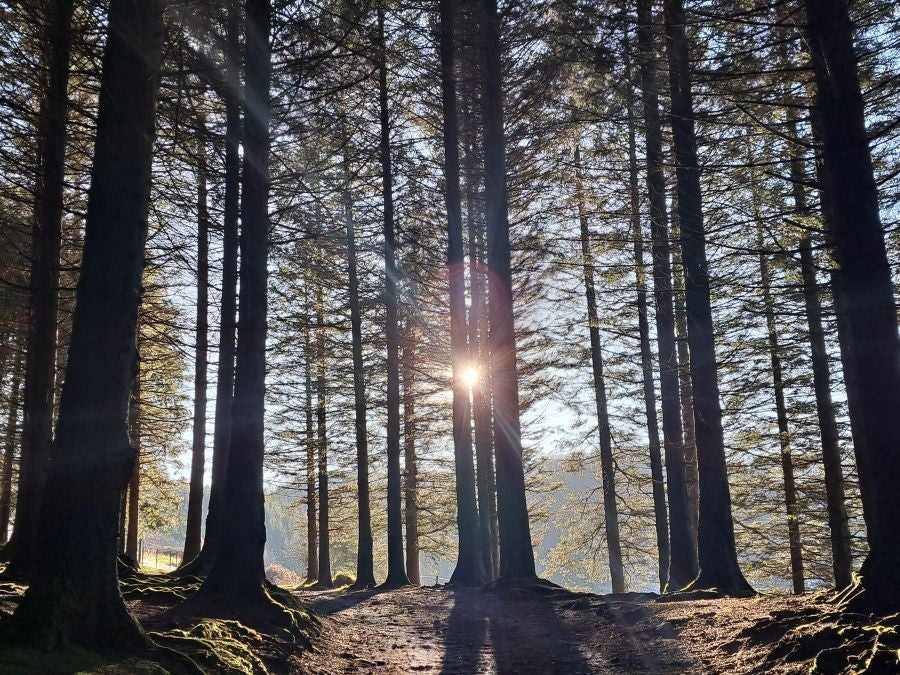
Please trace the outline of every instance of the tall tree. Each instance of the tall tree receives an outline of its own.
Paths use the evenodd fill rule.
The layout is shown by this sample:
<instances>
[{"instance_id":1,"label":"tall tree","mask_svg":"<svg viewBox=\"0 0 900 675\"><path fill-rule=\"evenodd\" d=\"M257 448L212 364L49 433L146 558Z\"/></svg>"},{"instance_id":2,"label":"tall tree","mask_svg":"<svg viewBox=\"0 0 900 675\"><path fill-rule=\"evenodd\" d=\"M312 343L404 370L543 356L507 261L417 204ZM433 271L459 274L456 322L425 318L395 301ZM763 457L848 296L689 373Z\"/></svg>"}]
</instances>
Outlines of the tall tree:
<instances>
[{"instance_id":1,"label":"tall tree","mask_svg":"<svg viewBox=\"0 0 900 675\"><path fill-rule=\"evenodd\" d=\"M318 534L319 540L317 586L323 588L333 587L331 564L330 528L330 510L327 421L326 342L324 314L324 284L320 277L317 283L315 304L316 318L316 344L315 348L316 370L316 436L318 491L319 506L318 513ZM320 275L323 270L321 264L322 258L320 249L318 256Z\"/></svg>"},{"instance_id":2,"label":"tall tree","mask_svg":"<svg viewBox=\"0 0 900 675\"><path fill-rule=\"evenodd\" d=\"M751 593L752 589L743 576L737 558L725 453L714 338L699 170L697 156L689 51L682 0L665 0L664 8L671 100L671 122L676 168L677 204L685 281L685 298L690 356L699 480L698 556L700 570L692 588L715 588L724 593L739 594Z\"/></svg>"},{"instance_id":3,"label":"tall tree","mask_svg":"<svg viewBox=\"0 0 900 675\"><path fill-rule=\"evenodd\" d=\"M126 608L119 592L116 570L116 535L122 495L134 462L134 451L128 440L127 409L136 363L136 331L146 235L159 68L163 38L162 7L154 0L138 3L125 0L110 0L107 17L107 40L103 57L97 130L86 221L86 236L64 387L41 515L37 554L30 585L16 612L0 624L4 640L28 643L47 650L73 646L116 653L145 646L147 639Z\"/></svg>"},{"instance_id":4,"label":"tall tree","mask_svg":"<svg viewBox=\"0 0 900 675\"><path fill-rule=\"evenodd\" d=\"M612 452L612 443L597 305L594 277L594 265L587 214L584 202L580 154L580 137L576 136L574 151L574 160L581 252L590 341L591 359L600 448L602 486L604 510L604 521L611 579L612 593L625 593L624 570L619 530L617 500L615 485L615 464Z\"/></svg>"},{"instance_id":5,"label":"tall tree","mask_svg":"<svg viewBox=\"0 0 900 675\"><path fill-rule=\"evenodd\" d=\"M879 208L878 191L869 147L848 3L843 0L804 1L807 18L807 35L816 83L816 114L821 134L824 189L828 196L827 228L837 261L836 309L843 319L839 324L839 336L850 361L844 365L857 384L862 405L855 411L862 432L874 501L874 522L869 523L869 550L860 572L865 593L857 601L864 606L893 611L900 605L900 532L889 516L900 509L900 417L900 347L898 343L896 309Z\"/></svg>"},{"instance_id":6,"label":"tall tree","mask_svg":"<svg viewBox=\"0 0 900 675\"><path fill-rule=\"evenodd\" d=\"M696 543L691 534L684 455L682 417L679 388L672 282L671 251L667 220L662 127L660 119L658 87L656 74L660 67L657 51L651 0L639 0L637 33L645 135L646 175L652 242L655 316L660 374L660 383L669 514L670 544L670 565L667 588L671 590L682 588L694 578L697 572Z\"/></svg>"},{"instance_id":7,"label":"tall tree","mask_svg":"<svg viewBox=\"0 0 900 675\"><path fill-rule=\"evenodd\" d=\"M638 317L639 345L650 463L658 561L658 575L660 582L660 592L664 592L667 586L670 563L670 552L668 530L668 515L666 502L653 370L653 357L650 339L643 236L640 207L639 172L637 157L636 127L631 62L628 52L629 46L626 40L627 100L626 104L628 120L629 198L637 293L636 302Z\"/></svg>"},{"instance_id":8,"label":"tall tree","mask_svg":"<svg viewBox=\"0 0 900 675\"><path fill-rule=\"evenodd\" d=\"M219 542L214 563L199 590L189 601L201 606L205 603L214 607L237 607L246 612L275 611L262 587L265 580L263 557L266 536L264 516L263 476L267 313L267 269L269 238L268 202L270 179L269 169L271 102L270 96L272 7L269 0L246 0L244 127L241 208L239 317L238 322L234 397L232 407L231 439L223 499L223 522L228 523L229 534Z\"/></svg>"},{"instance_id":9,"label":"tall tree","mask_svg":"<svg viewBox=\"0 0 900 675\"><path fill-rule=\"evenodd\" d=\"M231 434L231 410L233 406L237 301L241 158L239 148L242 131L241 117L240 44L241 13L239 0L227 0L224 48L224 84L220 92L224 103L225 121L222 269L220 307L220 321L217 350L218 354L210 491L203 544L199 556L175 571L179 574L205 576L211 567L223 532L222 524L224 488Z\"/></svg>"},{"instance_id":10,"label":"tall tree","mask_svg":"<svg viewBox=\"0 0 900 675\"><path fill-rule=\"evenodd\" d=\"M482 553L483 538L480 533L473 454L470 394L465 369L473 367L466 335L465 284L465 266L463 246L459 148L459 129L455 69L455 34L456 8L453 0L439 0L439 45L441 69L445 193L448 239L447 265L449 288L452 378L452 411L457 514L458 556L451 582L466 586L481 585L486 580L485 559ZM486 479L479 490L487 490ZM481 526L488 524L482 519Z\"/></svg>"},{"instance_id":11,"label":"tall tree","mask_svg":"<svg viewBox=\"0 0 900 675\"><path fill-rule=\"evenodd\" d=\"M197 158L197 262L196 279L197 294L195 346L194 396L192 453L185 540L182 559L183 563L191 562L200 552L202 541L202 509L204 498L204 480L205 466L208 348L208 327L209 217L207 201L207 176L205 138L201 138Z\"/></svg>"},{"instance_id":12,"label":"tall tree","mask_svg":"<svg viewBox=\"0 0 900 675\"><path fill-rule=\"evenodd\" d=\"M24 362L24 355L20 350L14 357L15 363L10 384L7 416L3 440L4 444L2 466L0 470L0 543L5 543L9 528L13 480L13 461L18 438L20 409L20 401L22 385L21 378Z\"/></svg>"},{"instance_id":13,"label":"tall tree","mask_svg":"<svg viewBox=\"0 0 900 675\"><path fill-rule=\"evenodd\" d=\"M404 563L402 497L400 459L400 386L398 303L397 283L399 276L396 261L396 249L393 194L393 178L391 161L390 124L387 71L387 56L385 36L385 16L383 4L379 2L377 9L377 57L378 61L380 138L379 147L382 181L385 287L387 367L387 453L388 475L387 506L388 571L385 583L388 587L404 585L409 582Z\"/></svg>"},{"instance_id":14,"label":"tall tree","mask_svg":"<svg viewBox=\"0 0 900 675\"><path fill-rule=\"evenodd\" d=\"M373 540L371 520L367 418L365 378L357 261L356 230L353 209L353 198L349 157L345 148L342 160L343 181L342 196L346 234L348 277L348 286L351 327L354 392L354 423L357 459L357 491L358 525L356 579L353 588L364 589L375 585L373 554Z\"/></svg>"},{"instance_id":15,"label":"tall tree","mask_svg":"<svg viewBox=\"0 0 900 675\"><path fill-rule=\"evenodd\" d=\"M72 43L72 21L74 0L53 0L45 4L43 18L46 49L46 91L41 105L39 137L40 159L38 169L32 238L30 282L30 307L24 380L22 445L14 530L5 555L10 560L5 574L12 577L29 575L33 569L38 526L52 438L56 373L57 327L59 300L60 256L67 131L69 67Z\"/></svg>"},{"instance_id":16,"label":"tall tree","mask_svg":"<svg viewBox=\"0 0 900 675\"><path fill-rule=\"evenodd\" d=\"M318 549L318 531L316 487L317 445L314 427L314 418L312 388L312 372L313 354L310 336L311 330L308 316L304 326L304 370L306 461L306 500L307 522L307 570L306 583L312 583L318 581L319 568Z\"/></svg>"},{"instance_id":17,"label":"tall tree","mask_svg":"<svg viewBox=\"0 0 900 675\"><path fill-rule=\"evenodd\" d=\"M500 577L507 579L535 577L535 568L526 498L522 450L512 290L511 258L506 167L506 146L503 111L503 85L501 64L500 23L496 0L482 0L480 5L481 53L483 76L481 94L485 175L485 210L489 280L489 319L491 346L490 361L493 401L493 428L497 486L500 552Z\"/></svg>"}]
</instances>

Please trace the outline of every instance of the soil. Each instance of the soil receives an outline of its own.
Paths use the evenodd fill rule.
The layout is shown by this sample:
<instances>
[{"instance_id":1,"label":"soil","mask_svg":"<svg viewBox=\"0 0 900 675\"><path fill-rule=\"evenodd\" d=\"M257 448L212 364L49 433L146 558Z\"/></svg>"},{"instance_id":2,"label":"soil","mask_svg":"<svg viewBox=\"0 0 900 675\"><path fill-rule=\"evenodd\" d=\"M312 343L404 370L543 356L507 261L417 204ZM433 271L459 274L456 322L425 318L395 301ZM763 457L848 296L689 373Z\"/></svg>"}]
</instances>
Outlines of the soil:
<instances>
[{"instance_id":1,"label":"soil","mask_svg":"<svg viewBox=\"0 0 900 675\"><path fill-rule=\"evenodd\" d=\"M615 673L783 673L808 672L809 661L774 667L766 660L773 642L738 638L742 631L754 634L754 626L779 612L802 611L815 601L810 598L774 596L745 599L719 599L661 603L646 595L607 596L457 589L442 587L407 588L383 592L301 592L297 593L324 621L313 651L300 657L300 665L306 672L328 674L437 672L451 674L498 673L544 674Z\"/></svg>"}]
</instances>

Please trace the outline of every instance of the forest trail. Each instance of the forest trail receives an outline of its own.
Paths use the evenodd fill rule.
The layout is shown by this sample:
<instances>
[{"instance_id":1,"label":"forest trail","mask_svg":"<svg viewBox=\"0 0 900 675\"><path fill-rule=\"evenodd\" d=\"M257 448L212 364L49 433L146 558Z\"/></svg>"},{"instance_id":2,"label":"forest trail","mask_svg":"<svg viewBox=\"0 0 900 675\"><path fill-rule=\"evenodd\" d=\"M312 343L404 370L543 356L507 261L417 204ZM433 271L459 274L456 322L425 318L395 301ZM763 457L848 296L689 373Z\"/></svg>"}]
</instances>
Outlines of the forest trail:
<instances>
[{"instance_id":1,"label":"forest trail","mask_svg":"<svg viewBox=\"0 0 900 675\"><path fill-rule=\"evenodd\" d=\"M599 596L570 594L548 595L522 591L497 592L439 587L412 587L385 592L297 592L301 599L309 603L325 621L315 651L302 656L302 669L314 674L439 672L459 675L475 673L557 673L561 674L654 672L659 673L704 672L703 665L689 657L672 624L655 614L657 607L652 601L613 600Z\"/></svg>"}]
</instances>

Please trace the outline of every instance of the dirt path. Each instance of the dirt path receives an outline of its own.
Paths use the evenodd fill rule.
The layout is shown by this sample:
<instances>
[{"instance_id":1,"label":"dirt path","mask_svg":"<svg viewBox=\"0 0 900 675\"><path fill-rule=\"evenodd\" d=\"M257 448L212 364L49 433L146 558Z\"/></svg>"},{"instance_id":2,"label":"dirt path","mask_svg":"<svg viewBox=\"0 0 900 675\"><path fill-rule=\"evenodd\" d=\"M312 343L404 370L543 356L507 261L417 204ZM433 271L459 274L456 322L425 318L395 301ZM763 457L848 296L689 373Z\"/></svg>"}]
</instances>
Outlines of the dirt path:
<instances>
[{"instance_id":1,"label":"dirt path","mask_svg":"<svg viewBox=\"0 0 900 675\"><path fill-rule=\"evenodd\" d=\"M549 596L523 592L490 592L427 587L376 593L299 593L324 620L323 631L316 645L316 653L305 654L300 665L311 673L396 673L437 672L455 674L489 673L558 674L651 672L658 673L703 672L704 668L686 655L671 624L653 615L653 609L644 603L607 600L597 596Z\"/></svg>"}]
</instances>

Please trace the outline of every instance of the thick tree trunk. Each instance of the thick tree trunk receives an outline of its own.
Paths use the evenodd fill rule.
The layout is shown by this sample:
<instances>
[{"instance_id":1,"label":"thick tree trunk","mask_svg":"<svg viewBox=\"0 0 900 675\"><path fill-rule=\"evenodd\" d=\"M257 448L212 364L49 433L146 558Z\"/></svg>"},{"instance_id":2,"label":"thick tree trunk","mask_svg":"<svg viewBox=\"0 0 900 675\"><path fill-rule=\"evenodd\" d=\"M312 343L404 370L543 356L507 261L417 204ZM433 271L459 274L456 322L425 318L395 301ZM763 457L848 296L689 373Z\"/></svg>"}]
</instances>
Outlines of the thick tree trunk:
<instances>
[{"instance_id":1,"label":"thick tree trunk","mask_svg":"<svg viewBox=\"0 0 900 675\"><path fill-rule=\"evenodd\" d=\"M410 583L420 585L417 493L418 489L418 474L416 450L415 375L416 341L414 319L409 311L406 318L402 343L403 424L404 456L405 470L404 479L404 505L406 568Z\"/></svg>"},{"instance_id":2,"label":"thick tree trunk","mask_svg":"<svg viewBox=\"0 0 900 675\"><path fill-rule=\"evenodd\" d=\"M682 0L665 0L666 45L669 65L672 108L670 117L675 151L678 212L685 277L685 300L688 328L699 479L698 553L700 572L693 584L693 588L715 588L728 595L753 593L739 567L732 519L719 394L701 194L697 157L688 44Z\"/></svg>"},{"instance_id":3,"label":"thick tree trunk","mask_svg":"<svg viewBox=\"0 0 900 675\"><path fill-rule=\"evenodd\" d=\"M317 283L316 298L316 440L318 467L318 489L319 501L318 522L319 544L317 586L323 588L333 588L331 564L330 533L330 513L327 428L326 422L327 408L326 355L324 316L324 291L322 282ZM323 269L319 263L319 271Z\"/></svg>"},{"instance_id":4,"label":"thick tree trunk","mask_svg":"<svg viewBox=\"0 0 900 675\"><path fill-rule=\"evenodd\" d=\"M310 336L310 324L308 316L304 328L304 372L306 439L306 466L307 544L307 568L306 583L310 584L318 581L319 568L318 549L318 528L316 486L317 444L314 429L314 417L312 391L312 363L314 358Z\"/></svg>"},{"instance_id":5,"label":"thick tree trunk","mask_svg":"<svg viewBox=\"0 0 900 675\"><path fill-rule=\"evenodd\" d=\"M355 228L349 159L345 151L342 164L344 185L342 196L346 229L348 270L349 301L351 321L354 394L355 433L357 460L357 497L358 519L357 556L355 589L363 589L375 586L373 554L373 540L371 520L366 395L358 279Z\"/></svg>"},{"instance_id":6,"label":"thick tree trunk","mask_svg":"<svg viewBox=\"0 0 900 675\"><path fill-rule=\"evenodd\" d=\"M390 123L387 81L387 59L384 28L384 4L379 3L377 9L378 33L377 39L379 86L380 145L380 158L382 177L385 280L385 327L387 354L387 517L388 569L385 586L400 586L409 583L404 562L402 499L400 457L400 386L398 308L396 250L394 227L393 180L391 164Z\"/></svg>"},{"instance_id":7,"label":"thick tree trunk","mask_svg":"<svg viewBox=\"0 0 900 675\"><path fill-rule=\"evenodd\" d=\"M469 142L465 144L467 225L471 294L471 303L469 315L469 362L478 369L478 376L472 388L472 415L474 426L477 486L477 505L482 553L487 580L494 581L499 573L499 548L496 503L496 492L491 421L491 403L489 367L489 353L487 344L486 309L483 250L483 230L476 216L476 185L474 152Z\"/></svg>"},{"instance_id":8,"label":"thick tree trunk","mask_svg":"<svg viewBox=\"0 0 900 675\"><path fill-rule=\"evenodd\" d=\"M48 479L41 514L37 555L30 586L14 615L0 624L4 640L25 642L47 650L72 646L110 652L124 652L145 647L147 639L124 605L117 583L116 537L122 494L134 464L134 451L128 440L127 410L136 362L136 331L147 224L158 76L163 36L162 9L156 0L134 3L127 0L110 0L108 12L108 36L103 56L98 121L87 213L84 255L77 291L72 337Z\"/></svg>"},{"instance_id":9,"label":"thick tree trunk","mask_svg":"<svg viewBox=\"0 0 900 675\"><path fill-rule=\"evenodd\" d=\"M464 376L466 369L476 367L477 359L472 359L467 341L465 298L465 266L463 245L459 148L459 126L455 71L455 5L453 0L440 0L440 42L445 190L448 228L448 247L447 260L450 314L453 412L453 429L458 541L458 559L450 582L468 586L481 585L487 580L483 547L486 542L481 535L481 527L489 526L485 518L479 519L479 505L476 499L475 468L473 462L471 395ZM480 473L479 492L486 491L488 487L483 465Z\"/></svg>"},{"instance_id":10,"label":"thick tree trunk","mask_svg":"<svg viewBox=\"0 0 900 675\"><path fill-rule=\"evenodd\" d=\"M129 404L129 436L134 452L134 463L127 491L128 496L127 505L127 511L128 515L125 542L125 555L133 561L137 561L139 532L140 477L142 422L140 353L138 353L138 368L133 382ZM138 336L138 348L140 349L140 336Z\"/></svg>"},{"instance_id":11,"label":"thick tree trunk","mask_svg":"<svg viewBox=\"0 0 900 675\"><path fill-rule=\"evenodd\" d=\"M216 392L210 491L203 545L197 558L177 570L177 574L203 576L207 574L214 560L217 546L223 535L222 523L224 488L231 434L231 411L233 403L238 273L239 203L241 162L239 152L241 133L239 32L241 11L237 0L229 0L226 23L225 50L225 72L226 86L222 93L225 110L225 124L222 277Z\"/></svg>"},{"instance_id":12,"label":"thick tree trunk","mask_svg":"<svg viewBox=\"0 0 900 675\"><path fill-rule=\"evenodd\" d=\"M0 543L5 543L8 535L10 516L13 479L13 463L18 434L18 424L20 412L21 378L24 362L24 356L21 352L15 355L15 362L10 385L7 417L4 436L4 449L2 465L2 475L0 475Z\"/></svg>"},{"instance_id":13,"label":"thick tree trunk","mask_svg":"<svg viewBox=\"0 0 900 675\"><path fill-rule=\"evenodd\" d=\"M844 0L819 0L805 3L808 21L807 34L816 82L816 111L822 142L824 192L828 194L827 227L837 261L835 298L837 312L843 315L838 324L840 341L850 361L844 366L855 383L860 404L854 411L863 442L860 474L867 473L875 509L868 521L870 550L861 569L862 585L867 592L860 598L860 606L895 612L900 604L900 533L891 516L900 510L900 416L900 350L890 268L879 211L878 192L869 148L848 7Z\"/></svg>"},{"instance_id":14,"label":"thick tree trunk","mask_svg":"<svg viewBox=\"0 0 900 675\"><path fill-rule=\"evenodd\" d=\"M580 154L580 139L576 137L574 151L576 190L584 282L591 350L591 358L599 435L605 528L612 589L612 593L622 593L626 591L619 531L614 459L612 455L611 433L599 325L594 279L594 269L587 215L584 206Z\"/></svg>"},{"instance_id":15,"label":"thick tree trunk","mask_svg":"<svg viewBox=\"0 0 900 675\"><path fill-rule=\"evenodd\" d=\"M202 541L202 527L206 439L207 378L208 358L208 274L209 270L208 247L209 216L207 205L207 185L205 149L201 144L198 157L197 178L198 183L197 202L198 233L196 332L192 456L188 502L186 532L182 560L182 564L188 563L200 553Z\"/></svg>"},{"instance_id":16,"label":"thick tree trunk","mask_svg":"<svg viewBox=\"0 0 900 675\"><path fill-rule=\"evenodd\" d=\"M668 514L666 502L653 370L653 357L649 330L643 234L641 221L639 183L634 108L634 96L628 43L626 46L628 99L627 103L629 155L629 191L637 293L636 302L638 317L640 352L643 382L644 404L647 428L658 559L658 575L660 582L660 592L664 592L667 586L670 561L668 529Z\"/></svg>"},{"instance_id":17,"label":"thick tree trunk","mask_svg":"<svg viewBox=\"0 0 900 675\"><path fill-rule=\"evenodd\" d=\"M774 303L771 292L771 279L767 257L768 253L764 249L761 229L758 246L759 254L760 278L766 324L778 428L779 434L780 461L782 469L786 511L788 523L789 548L792 583L794 594L802 594L805 590L804 569L793 462L786 404L784 394L784 385Z\"/></svg>"},{"instance_id":18,"label":"thick tree trunk","mask_svg":"<svg viewBox=\"0 0 900 675\"><path fill-rule=\"evenodd\" d=\"M52 438L56 368L59 271L65 170L65 155L67 132L69 66L72 40L71 25L74 0L50 0L44 10L47 77L39 127L40 153L32 234L30 282L30 305L24 382L22 444L14 529L6 554L10 559L4 575L13 577L30 575L33 569L38 526Z\"/></svg>"},{"instance_id":19,"label":"thick tree trunk","mask_svg":"<svg viewBox=\"0 0 900 675\"><path fill-rule=\"evenodd\" d=\"M493 429L496 464L500 550L500 577L505 579L528 578L536 576L526 497L522 451L512 289L511 264L506 173L506 155L503 113L503 92L500 50L500 24L496 0L481 0L481 40L483 77L482 88L483 142L485 161L485 202L489 282L489 316L491 347L491 372L494 416Z\"/></svg>"},{"instance_id":20,"label":"thick tree trunk","mask_svg":"<svg viewBox=\"0 0 900 675\"><path fill-rule=\"evenodd\" d=\"M194 598L198 602L250 613L256 607L268 605L269 601L263 589L265 579L263 557L266 535L264 517L263 473L265 400L268 232L269 148L271 53L270 37L272 8L269 0L247 0L246 9L244 126L240 252L240 287L234 398L232 408L231 443L225 480L223 523L228 523L228 534L218 543L216 558L208 575Z\"/></svg>"},{"instance_id":21,"label":"thick tree trunk","mask_svg":"<svg viewBox=\"0 0 900 675\"><path fill-rule=\"evenodd\" d=\"M670 564L666 590L675 590L685 587L697 574L696 543L691 533L686 485L681 406L679 396L678 359L676 345L672 285L671 253L667 229L664 163L656 72L660 67L654 34L651 0L639 0L637 37L645 130L646 182L649 200L654 288L655 317L660 375L663 441L665 457L669 515Z\"/></svg>"}]
</instances>

